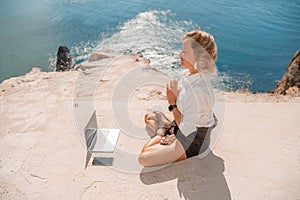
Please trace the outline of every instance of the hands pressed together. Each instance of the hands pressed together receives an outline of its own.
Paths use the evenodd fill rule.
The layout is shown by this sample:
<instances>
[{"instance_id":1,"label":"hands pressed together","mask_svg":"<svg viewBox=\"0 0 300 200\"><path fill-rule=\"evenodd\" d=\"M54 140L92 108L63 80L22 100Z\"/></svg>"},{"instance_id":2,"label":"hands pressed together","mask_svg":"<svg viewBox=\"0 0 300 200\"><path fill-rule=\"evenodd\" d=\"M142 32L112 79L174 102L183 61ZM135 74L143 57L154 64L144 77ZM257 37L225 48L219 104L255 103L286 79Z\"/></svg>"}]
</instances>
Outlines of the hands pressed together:
<instances>
[{"instance_id":1,"label":"hands pressed together","mask_svg":"<svg viewBox=\"0 0 300 200\"><path fill-rule=\"evenodd\" d=\"M177 104L176 103L176 101L178 96L180 92L180 89L178 87L178 81L177 79L173 79L169 82L170 83L166 85L166 94L169 105Z\"/></svg>"}]
</instances>

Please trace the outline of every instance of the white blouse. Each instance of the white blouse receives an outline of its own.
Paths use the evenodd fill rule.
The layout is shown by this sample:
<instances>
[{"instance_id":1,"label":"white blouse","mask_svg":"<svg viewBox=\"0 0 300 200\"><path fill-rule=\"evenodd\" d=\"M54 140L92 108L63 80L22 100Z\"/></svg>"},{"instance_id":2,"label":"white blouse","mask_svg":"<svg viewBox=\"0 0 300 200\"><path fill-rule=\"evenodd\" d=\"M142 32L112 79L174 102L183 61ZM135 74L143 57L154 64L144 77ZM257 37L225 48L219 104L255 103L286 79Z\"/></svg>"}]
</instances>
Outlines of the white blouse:
<instances>
[{"instance_id":1,"label":"white blouse","mask_svg":"<svg viewBox=\"0 0 300 200\"><path fill-rule=\"evenodd\" d=\"M179 82L179 89L181 90L177 99L177 103L178 109L182 115L182 121L179 126L179 128L184 135L187 136L191 133L195 131L197 127L208 127L212 126L215 122L214 123L213 113L212 109L213 109L215 102L212 85L210 79L209 75L206 75L198 73L190 75L188 70L183 72L182 78Z\"/></svg>"}]
</instances>

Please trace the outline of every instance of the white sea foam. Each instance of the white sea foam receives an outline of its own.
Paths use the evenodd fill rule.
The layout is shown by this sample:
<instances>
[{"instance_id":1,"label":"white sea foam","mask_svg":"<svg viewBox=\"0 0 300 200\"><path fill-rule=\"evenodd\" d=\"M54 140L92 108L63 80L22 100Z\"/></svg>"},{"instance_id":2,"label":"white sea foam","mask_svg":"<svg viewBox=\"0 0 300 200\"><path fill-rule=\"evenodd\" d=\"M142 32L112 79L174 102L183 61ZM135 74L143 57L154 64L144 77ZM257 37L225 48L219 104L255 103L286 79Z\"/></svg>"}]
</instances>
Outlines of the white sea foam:
<instances>
[{"instance_id":1,"label":"white sea foam","mask_svg":"<svg viewBox=\"0 0 300 200\"><path fill-rule=\"evenodd\" d=\"M179 78L179 72L181 71L180 60L178 55L181 49L181 39L186 32L195 29L202 29L199 26L191 21L184 21L172 20L177 16L169 10L163 11L152 10L154 11L151 11L140 13L133 18L118 26L113 34L101 34L101 41L97 43L93 42L80 43L70 49L74 60L77 63L87 60L91 52L96 51L101 51L105 49L123 53L128 53L132 52L136 53L140 53L144 56L150 59L151 63L150 62L151 67L155 68L165 73L169 76ZM250 75L234 72L229 73L221 72L214 81L216 87L225 90L234 90L238 88L251 88L252 83ZM53 71L55 68L55 60L52 55L49 58L50 67Z\"/></svg>"},{"instance_id":2,"label":"white sea foam","mask_svg":"<svg viewBox=\"0 0 300 200\"><path fill-rule=\"evenodd\" d=\"M75 46L71 47L70 48L71 55L75 63L77 63L77 64L82 62L88 60L88 59L90 55L92 51L93 53L94 48L96 45L96 43L94 42L81 42ZM56 55L49 55L48 61L49 65L48 68L50 71L54 71L56 67Z\"/></svg>"},{"instance_id":3,"label":"white sea foam","mask_svg":"<svg viewBox=\"0 0 300 200\"><path fill-rule=\"evenodd\" d=\"M181 69L180 64L180 60L178 55L181 49L181 39L186 32L195 29L202 29L191 21L182 21L172 20L176 15L169 10L165 11L158 11L154 10L138 14L137 16L120 25L117 29L118 31L112 35L105 37L99 43L95 49L96 51L100 51L104 49L108 49L124 53L134 52L143 54L143 55L151 60L151 66L169 75L169 76L178 78L178 75ZM224 90L234 90L237 88L247 88L251 87L251 79L250 81L248 75L244 75L240 73L236 77L223 72L215 79L216 86ZM244 76L248 79L243 79Z\"/></svg>"},{"instance_id":4,"label":"white sea foam","mask_svg":"<svg viewBox=\"0 0 300 200\"><path fill-rule=\"evenodd\" d=\"M167 10L168 11L151 11L140 13L134 18L129 20L118 27L118 32L109 37L103 39L95 49L99 51L103 49L109 49L126 53L131 52L140 53L151 60L151 66L160 70L173 77L175 72L172 68L179 68L179 59L178 55L181 47L181 39L186 31L196 28L196 25L189 21L174 21L170 19L175 16L171 11Z\"/></svg>"}]
</instances>

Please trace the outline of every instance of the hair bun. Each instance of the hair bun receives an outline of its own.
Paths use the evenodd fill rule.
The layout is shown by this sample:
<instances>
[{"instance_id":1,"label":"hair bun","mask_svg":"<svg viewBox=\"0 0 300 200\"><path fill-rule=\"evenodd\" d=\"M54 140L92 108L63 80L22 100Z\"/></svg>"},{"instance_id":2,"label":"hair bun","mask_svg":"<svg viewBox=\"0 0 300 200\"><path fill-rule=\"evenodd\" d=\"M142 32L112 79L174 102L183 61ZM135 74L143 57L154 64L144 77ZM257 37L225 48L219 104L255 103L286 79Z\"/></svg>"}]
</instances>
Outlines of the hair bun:
<instances>
[{"instance_id":1,"label":"hair bun","mask_svg":"<svg viewBox=\"0 0 300 200\"><path fill-rule=\"evenodd\" d=\"M214 37L210 34L204 31L198 30L193 30L193 31L186 33L184 38L190 37L191 38L202 46L208 53L213 59L215 62L217 58L217 46L214 40Z\"/></svg>"}]
</instances>

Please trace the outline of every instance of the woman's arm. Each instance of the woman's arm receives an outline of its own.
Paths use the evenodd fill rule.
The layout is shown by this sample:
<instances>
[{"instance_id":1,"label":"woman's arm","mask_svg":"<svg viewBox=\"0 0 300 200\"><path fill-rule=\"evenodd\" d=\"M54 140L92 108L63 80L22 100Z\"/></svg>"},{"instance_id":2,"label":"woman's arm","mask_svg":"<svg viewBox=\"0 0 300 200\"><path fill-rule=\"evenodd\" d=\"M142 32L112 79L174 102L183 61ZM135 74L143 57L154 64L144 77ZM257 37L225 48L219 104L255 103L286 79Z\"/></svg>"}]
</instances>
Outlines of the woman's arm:
<instances>
[{"instance_id":1,"label":"woman's arm","mask_svg":"<svg viewBox=\"0 0 300 200\"><path fill-rule=\"evenodd\" d=\"M179 95L178 83L177 79L172 79L169 84L167 84L166 88L166 92L167 98L169 105L175 105L177 100L177 96ZM179 126L182 120L182 115L178 108L174 108L172 111L174 118L176 122L177 126Z\"/></svg>"},{"instance_id":2,"label":"woman's arm","mask_svg":"<svg viewBox=\"0 0 300 200\"><path fill-rule=\"evenodd\" d=\"M177 109L179 108L174 108L172 112L177 125L178 126L179 126L182 120L182 116L181 112Z\"/></svg>"}]
</instances>

